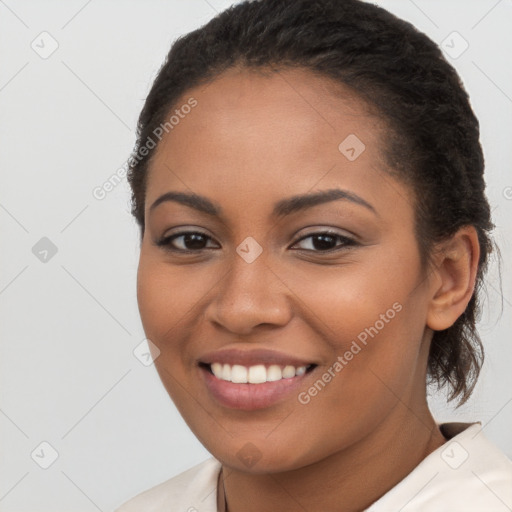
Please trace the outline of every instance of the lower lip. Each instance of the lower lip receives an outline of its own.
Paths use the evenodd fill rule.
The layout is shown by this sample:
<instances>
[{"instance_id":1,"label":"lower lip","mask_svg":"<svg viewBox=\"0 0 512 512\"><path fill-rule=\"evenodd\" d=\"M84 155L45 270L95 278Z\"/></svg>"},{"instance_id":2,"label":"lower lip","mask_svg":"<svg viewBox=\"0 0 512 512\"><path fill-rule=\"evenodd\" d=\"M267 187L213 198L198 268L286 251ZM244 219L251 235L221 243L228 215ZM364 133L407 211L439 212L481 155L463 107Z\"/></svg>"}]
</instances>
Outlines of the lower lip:
<instances>
[{"instance_id":1,"label":"lower lip","mask_svg":"<svg viewBox=\"0 0 512 512\"><path fill-rule=\"evenodd\" d=\"M304 385L304 380L311 372L311 371L299 376L283 379L278 381L255 384L241 383L234 383L217 378L207 369L201 366L199 368L210 394L223 406L235 409L246 410L253 410L267 408L288 397Z\"/></svg>"}]
</instances>

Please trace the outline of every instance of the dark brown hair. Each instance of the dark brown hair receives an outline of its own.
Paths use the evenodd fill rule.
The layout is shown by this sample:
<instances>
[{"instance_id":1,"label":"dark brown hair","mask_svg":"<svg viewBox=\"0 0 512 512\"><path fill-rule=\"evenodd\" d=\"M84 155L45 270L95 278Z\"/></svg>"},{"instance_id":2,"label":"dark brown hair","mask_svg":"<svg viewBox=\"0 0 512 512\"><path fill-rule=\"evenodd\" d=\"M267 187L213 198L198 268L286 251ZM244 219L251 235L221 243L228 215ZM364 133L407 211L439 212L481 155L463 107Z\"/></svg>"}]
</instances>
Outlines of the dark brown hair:
<instances>
[{"instance_id":1,"label":"dark brown hair","mask_svg":"<svg viewBox=\"0 0 512 512\"><path fill-rule=\"evenodd\" d=\"M220 13L204 26L177 39L172 46L155 80L139 117L136 146L129 160L128 178L132 191L132 211L143 237L145 196L148 166L156 148L151 148L142 158L140 150L155 138L155 129L165 123L178 100L191 88L211 82L224 71L235 66L263 70L291 67L302 68L351 88L374 109L390 128L384 140L386 147L383 152L392 174L410 185L415 194L416 233L423 262L430 263L435 244L449 238L462 226L471 225L476 228L480 245L480 256L475 291L465 311L449 329L434 332L428 363L429 382L450 388L449 400L459 397L459 405L465 402L472 392L483 361L483 347L475 324L480 311L478 298L493 243L488 233L493 229L483 178L484 160L479 138L479 124L471 108L468 96L454 68L446 61L437 45L413 26L376 5L356 0L259 0L241 2Z\"/></svg>"}]
</instances>

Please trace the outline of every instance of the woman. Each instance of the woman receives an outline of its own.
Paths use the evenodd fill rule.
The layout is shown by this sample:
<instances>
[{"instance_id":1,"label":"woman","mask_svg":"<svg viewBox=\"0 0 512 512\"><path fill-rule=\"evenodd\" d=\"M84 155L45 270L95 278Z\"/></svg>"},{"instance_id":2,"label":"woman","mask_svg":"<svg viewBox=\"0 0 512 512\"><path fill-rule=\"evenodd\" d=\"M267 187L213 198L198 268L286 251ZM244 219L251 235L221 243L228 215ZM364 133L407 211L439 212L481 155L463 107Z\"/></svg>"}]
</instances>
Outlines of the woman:
<instances>
[{"instance_id":1,"label":"woman","mask_svg":"<svg viewBox=\"0 0 512 512\"><path fill-rule=\"evenodd\" d=\"M437 424L426 403L426 384L445 385L461 404L471 395L484 355L475 325L479 291L492 247L490 209L485 194L479 127L459 78L433 42L409 24L374 5L356 0L263 0L236 4L202 27L176 41L156 79L140 115L138 139L129 170L134 215L142 231L137 296L142 322L155 354L155 364L165 388L194 434L214 457L132 499L117 511L362 511L503 511L512 509L512 463L486 439L480 424Z\"/></svg>"}]
</instances>

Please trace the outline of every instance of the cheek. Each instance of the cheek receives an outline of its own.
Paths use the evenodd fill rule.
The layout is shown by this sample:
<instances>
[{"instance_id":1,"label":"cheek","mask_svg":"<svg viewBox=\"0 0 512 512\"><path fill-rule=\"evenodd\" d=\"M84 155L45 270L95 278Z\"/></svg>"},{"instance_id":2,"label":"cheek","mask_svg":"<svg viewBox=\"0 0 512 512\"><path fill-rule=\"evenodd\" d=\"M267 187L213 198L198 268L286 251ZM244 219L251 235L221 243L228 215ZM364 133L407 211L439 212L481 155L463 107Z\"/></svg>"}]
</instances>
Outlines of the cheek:
<instances>
[{"instance_id":1,"label":"cheek","mask_svg":"<svg viewBox=\"0 0 512 512\"><path fill-rule=\"evenodd\" d=\"M197 286L193 284L189 287L184 285L182 271L174 269L151 255L141 252L137 276L137 297L140 316L146 337L156 345L160 352L154 363L164 386L173 400L180 409L183 391L181 385L187 377L185 368L183 364L185 339L184 323L192 306L196 297Z\"/></svg>"},{"instance_id":2,"label":"cheek","mask_svg":"<svg viewBox=\"0 0 512 512\"><path fill-rule=\"evenodd\" d=\"M169 265L154 257L141 254L137 276L137 297L141 320L148 339L152 337L159 343L166 344L173 344L177 340L173 338L182 326L187 324L189 318L197 314L197 309L212 285L207 277L199 280L190 267L183 266Z\"/></svg>"},{"instance_id":3,"label":"cheek","mask_svg":"<svg viewBox=\"0 0 512 512\"><path fill-rule=\"evenodd\" d=\"M385 268L383 263L375 264L355 260L350 263L347 259L347 264L327 266L304 265L286 273L284 281L298 298L303 306L299 314L311 324L315 324L315 329L322 332L324 340L335 350L342 351L349 348L350 341L360 335L364 341L366 329L372 329L376 325L378 331L400 321L397 311L407 298L414 276L412 270L408 276L406 269L393 268L392 262ZM392 308L395 303L399 304Z\"/></svg>"},{"instance_id":4,"label":"cheek","mask_svg":"<svg viewBox=\"0 0 512 512\"><path fill-rule=\"evenodd\" d=\"M307 321L329 347L329 356L323 371L328 373L329 367L336 376L331 379L334 385L328 384L333 392L322 393L327 406L340 408L342 402L351 407L371 400L376 404L380 401L395 400L415 377L421 378L422 372L418 372L418 356L425 327L425 307L421 290L418 286L419 266L410 247L403 247L402 252L408 254L408 258L400 258L399 246L393 245L393 251L380 251L374 262L366 260L364 264L355 262L340 266L309 268L288 276L290 287L304 302L303 315L307 316ZM329 374L324 377L330 379Z\"/></svg>"}]
</instances>

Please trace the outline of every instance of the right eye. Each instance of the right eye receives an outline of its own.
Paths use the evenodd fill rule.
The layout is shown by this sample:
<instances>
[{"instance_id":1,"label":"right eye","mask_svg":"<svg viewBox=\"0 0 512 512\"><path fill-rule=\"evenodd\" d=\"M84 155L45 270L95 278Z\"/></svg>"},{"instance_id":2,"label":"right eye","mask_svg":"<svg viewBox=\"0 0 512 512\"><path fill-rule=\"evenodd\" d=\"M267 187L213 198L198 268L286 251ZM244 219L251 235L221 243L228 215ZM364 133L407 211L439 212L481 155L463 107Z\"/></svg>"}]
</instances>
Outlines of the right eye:
<instances>
[{"instance_id":1,"label":"right eye","mask_svg":"<svg viewBox=\"0 0 512 512\"><path fill-rule=\"evenodd\" d=\"M206 249L212 248L206 246L208 242L213 240L210 236L198 231L182 231L165 237L158 241L156 245L170 251L190 253L194 252L196 253Z\"/></svg>"}]
</instances>

